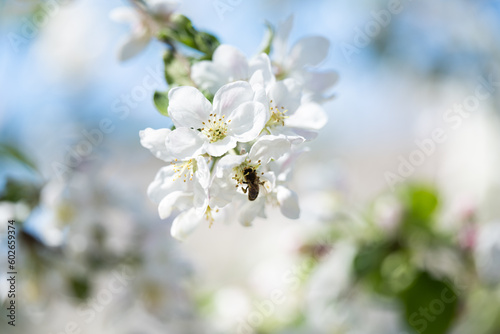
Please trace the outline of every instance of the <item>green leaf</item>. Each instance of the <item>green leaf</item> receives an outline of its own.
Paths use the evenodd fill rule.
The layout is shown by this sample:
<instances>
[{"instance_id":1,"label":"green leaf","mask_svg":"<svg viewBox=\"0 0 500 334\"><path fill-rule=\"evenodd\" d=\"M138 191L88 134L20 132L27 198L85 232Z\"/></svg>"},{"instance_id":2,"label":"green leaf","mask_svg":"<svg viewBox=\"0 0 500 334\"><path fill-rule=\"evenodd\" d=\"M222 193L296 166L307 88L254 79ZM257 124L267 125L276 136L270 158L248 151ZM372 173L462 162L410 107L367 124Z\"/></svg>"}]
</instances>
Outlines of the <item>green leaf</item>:
<instances>
[{"instance_id":1,"label":"green leaf","mask_svg":"<svg viewBox=\"0 0 500 334\"><path fill-rule=\"evenodd\" d=\"M155 91L153 99L156 107L159 112L163 115L168 117L168 104L169 106L168 92L163 92Z\"/></svg>"},{"instance_id":2,"label":"green leaf","mask_svg":"<svg viewBox=\"0 0 500 334\"><path fill-rule=\"evenodd\" d=\"M388 244L371 244L365 246L361 248L359 252L354 259L354 270L356 277L361 278L366 276L375 271L379 272L381 266L385 258L389 253Z\"/></svg>"},{"instance_id":3,"label":"green leaf","mask_svg":"<svg viewBox=\"0 0 500 334\"><path fill-rule=\"evenodd\" d=\"M411 283L413 275L410 268L406 265L406 256L398 242L377 242L362 246L353 261L353 266L355 277L364 284L368 285L370 289L386 296L394 296L400 291Z\"/></svg>"},{"instance_id":4,"label":"green leaf","mask_svg":"<svg viewBox=\"0 0 500 334\"><path fill-rule=\"evenodd\" d=\"M438 197L435 190L431 187L420 185L415 185L408 188L403 196L407 210L405 224L427 228L431 227L433 222L433 218L439 203Z\"/></svg>"},{"instance_id":5,"label":"green leaf","mask_svg":"<svg viewBox=\"0 0 500 334\"><path fill-rule=\"evenodd\" d=\"M220 44L220 43L217 38L213 35L205 32L199 32L199 33L195 35L195 39L196 49L204 53L206 55L201 59L206 60L211 60L214 52Z\"/></svg>"},{"instance_id":6,"label":"green leaf","mask_svg":"<svg viewBox=\"0 0 500 334\"><path fill-rule=\"evenodd\" d=\"M430 219L434 213L438 205L438 199L433 189L420 188L413 190L411 198L411 208L414 216L418 217L419 219L426 220Z\"/></svg>"},{"instance_id":7,"label":"green leaf","mask_svg":"<svg viewBox=\"0 0 500 334\"><path fill-rule=\"evenodd\" d=\"M443 281L433 278L426 272L421 272L413 283L407 289L401 293L399 297L403 304L405 309L405 320L410 328L414 329L416 332L424 334L443 334L447 333L457 315L458 309L458 297L454 287Z\"/></svg>"},{"instance_id":8,"label":"green leaf","mask_svg":"<svg viewBox=\"0 0 500 334\"><path fill-rule=\"evenodd\" d=\"M90 294L90 284L89 280L85 277L74 277L70 278L69 284L74 295L76 297L81 300L84 300L88 298Z\"/></svg>"},{"instance_id":9,"label":"green leaf","mask_svg":"<svg viewBox=\"0 0 500 334\"><path fill-rule=\"evenodd\" d=\"M182 15L176 15L172 20L172 26L168 28L164 28L159 34L157 38L172 45L172 41L176 41L190 48L197 50L204 54L201 58L203 60L210 60L215 50L220 44L219 40L213 35L209 33L197 30L192 24L189 18Z\"/></svg>"},{"instance_id":10,"label":"green leaf","mask_svg":"<svg viewBox=\"0 0 500 334\"><path fill-rule=\"evenodd\" d=\"M9 144L0 144L0 156L4 156L8 158L12 159L30 168L35 171L37 171L37 168L34 162L29 158L22 152L14 146Z\"/></svg>"},{"instance_id":11,"label":"green leaf","mask_svg":"<svg viewBox=\"0 0 500 334\"><path fill-rule=\"evenodd\" d=\"M21 201L25 202L32 207L34 207L39 203L40 195L40 188L32 183L17 180L9 178L6 183L4 188L0 194L0 201L6 201L15 203Z\"/></svg>"},{"instance_id":12,"label":"green leaf","mask_svg":"<svg viewBox=\"0 0 500 334\"><path fill-rule=\"evenodd\" d=\"M166 82L171 86L192 86L193 84L190 77L190 65L189 60L171 50L167 50L164 55L165 75Z\"/></svg>"}]
</instances>

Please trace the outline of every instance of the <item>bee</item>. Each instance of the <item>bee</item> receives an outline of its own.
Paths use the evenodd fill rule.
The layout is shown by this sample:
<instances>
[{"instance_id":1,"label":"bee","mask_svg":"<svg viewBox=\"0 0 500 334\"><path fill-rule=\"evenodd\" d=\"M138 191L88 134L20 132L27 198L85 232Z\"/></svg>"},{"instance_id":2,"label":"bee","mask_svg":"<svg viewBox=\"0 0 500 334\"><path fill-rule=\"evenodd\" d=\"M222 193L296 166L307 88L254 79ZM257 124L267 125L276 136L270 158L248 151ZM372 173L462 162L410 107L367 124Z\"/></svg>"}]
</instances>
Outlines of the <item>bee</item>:
<instances>
[{"instance_id":1,"label":"bee","mask_svg":"<svg viewBox=\"0 0 500 334\"><path fill-rule=\"evenodd\" d=\"M255 201L259 194L259 186L264 184L264 182L261 182L259 177L256 172L254 168L246 167L243 171L245 181L242 183L247 184L247 188L242 188L243 192L247 193L248 190L248 200L251 201Z\"/></svg>"}]
</instances>

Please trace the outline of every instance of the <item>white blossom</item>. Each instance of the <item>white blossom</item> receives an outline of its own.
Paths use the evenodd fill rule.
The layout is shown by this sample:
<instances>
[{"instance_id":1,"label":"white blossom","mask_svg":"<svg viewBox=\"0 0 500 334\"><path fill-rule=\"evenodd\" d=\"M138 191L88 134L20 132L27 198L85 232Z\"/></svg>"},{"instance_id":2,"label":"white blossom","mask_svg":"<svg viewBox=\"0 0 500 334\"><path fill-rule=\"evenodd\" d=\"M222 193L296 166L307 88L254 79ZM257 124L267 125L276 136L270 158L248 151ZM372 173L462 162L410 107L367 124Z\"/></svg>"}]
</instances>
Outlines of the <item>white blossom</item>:
<instances>
[{"instance_id":1,"label":"white blossom","mask_svg":"<svg viewBox=\"0 0 500 334\"><path fill-rule=\"evenodd\" d=\"M332 70L320 70L316 69L327 57L330 44L328 40L321 36L311 36L302 38L289 48L288 43L290 32L292 28L294 19L291 15L287 20L278 26L272 47L276 77L281 78L294 78L303 86L307 93L306 100L310 101L323 102L333 97L329 91L338 81L338 73Z\"/></svg>"},{"instance_id":2,"label":"white blossom","mask_svg":"<svg viewBox=\"0 0 500 334\"><path fill-rule=\"evenodd\" d=\"M474 252L477 269L480 277L485 283L496 284L500 281L500 223L496 222L491 222L480 227L477 236L475 252Z\"/></svg>"},{"instance_id":3,"label":"white blossom","mask_svg":"<svg viewBox=\"0 0 500 334\"><path fill-rule=\"evenodd\" d=\"M175 238L182 240L203 220L210 211L208 207L208 191L210 175L206 158L200 155L179 160L170 154L168 147L177 145L168 136L174 132L166 129L155 130L148 128L140 132L141 144L152 152L156 157L170 164L165 167L161 168L155 179L148 187L148 194L152 201L158 204L158 210L160 218L165 219L171 216L175 210L180 212L173 221L171 233Z\"/></svg>"},{"instance_id":4,"label":"white blossom","mask_svg":"<svg viewBox=\"0 0 500 334\"><path fill-rule=\"evenodd\" d=\"M175 0L147 0L143 1L133 1L134 8L128 7L120 7L113 10L110 14L111 19L118 22L131 24L131 33L121 43L118 52L118 57L120 61L125 61L135 56L146 48L152 38L156 36L162 27L169 24L172 15L179 5L179 1Z\"/></svg>"},{"instance_id":5,"label":"white blossom","mask_svg":"<svg viewBox=\"0 0 500 334\"><path fill-rule=\"evenodd\" d=\"M191 77L198 87L202 90L214 94L224 85L236 81L248 81L256 71L261 70L265 73L271 73L271 64L267 55L263 54L248 60L246 56L238 49L230 45L222 44L215 51L211 61L202 61L193 65L191 69Z\"/></svg>"},{"instance_id":6,"label":"white blossom","mask_svg":"<svg viewBox=\"0 0 500 334\"><path fill-rule=\"evenodd\" d=\"M254 218L258 216L265 217L264 211L266 200L266 194L274 190L276 183L276 176L267 166L271 160L278 159L290 150L290 143L285 136L276 136L266 135L259 138L252 146L249 153L244 153L240 155L225 155L217 164L216 169L210 189L210 206L221 208L231 204L238 207L237 213L239 222L245 225L250 225ZM257 182L254 186L262 189L256 199L250 201L247 199L250 186L247 181L247 175L254 172L257 177Z\"/></svg>"},{"instance_id":7,"label":"white blossom","mask_svg":"<svg viewBox=\"0 0 500 334\"><path fill-rule=\"evenodd\" d=\"M297 80L289 78L281 81L277 81L274 76L266 80L269 77L259 69L250 80L250 82L255 91L259 93L260 102L265 106L268 111L268 121L266 124L266 128L269 133L276 135L281 134L286 135L291 142L297 144L306 140L311 140L315 138L318 132L327 122L327 116L322 107L317 102L303 102L302 95L302 87ZM266 93L260 93L261 90Z\"/></svg>"},{"instance_id":8,"label":"white blossom","mask_svg":"<svg viewBox=\"0 0 500 334\"><path fill-rule=\"evenodd\" d=\"M324 100L311 98L311 89L304 77L312 72L309 67L318 65L326 56L328 45L326 39L316 37L305 39L292 48L289 54L273 64L267 54L262 53L249 59L239 49L222 43L214 52L211 60L195 61L191 67L190 76L196 87L189 86L173 87L168 94L168 115L174 125L173 129L147 129L141 132L141 143L157 157L172 165L161 169L148 191L149 195L159 206L160 218L170 218L176 211L171 234L178 239L184 239L196 226L205 221L212 222L226 218L239 221L242 225L251 225L256 217L264 217L267 204L279 207L283 215L291 219L298 219L300 212L298 196L289 186L292 167L296 158L304 149L296 146L316 138L318 131L327 123L327 116L319 103ZM278 56L288 40L289 28L285 27L275 41ZM328 72L322 76L331 80L336 74Z\"/></svg>"},{"instance_id":9,"label":"white blossom","mask_svg":"<svg viewBox=\"0 0 500 334\"><path fill-rule=\"evenodd\" d=\"M229 45L221 45L216 49L212 61L203 61L192 66L192 80L203 90L211 92L225 84L238 80L244 80L250 82L255 94L255 99L263 104L267 111L267 119L266 128L269 134L285 134L293 143L298 143L315 138L317 131L326 124L327 118L325 113L320 105L314 102L301 102L309 100L303 98L303 88L301 82L294 78L287 78L278 81L272 71L271 62L267 54L260 54L249 61L241 51Z\"/></svg>"},{"instance_id":10,"label":"white blossom","mask_svg":"<svg viewBox=\"0 0 500 334\"><path fill-rule=\"evenodd\" d=\"M264 107L261 103L253 101L254 93L249 83L240 81L223 86L215 95L213 105L206 99L200 91L193 87L181 87L173 88L169 93L169 115L177 129L167 135L167 150L171 156L175 156L181 159L195 156L205 152L215 157L221 156L234 147L240 142L244 143L254 140L259 135L267 121L267 114Z\"/></svg>"},{"instance_id":11,"label":"white blossom","mask_svg":"<svg viewBox=\"0 0 500 334\"><path fill-rule=\"evenodd\" d=\"M207 210L208 204L208 189L210 172L205 158L201 156L180 163L180 166L174 162L167 166L160 169L156 176L154 181L148 186L148 195L152 201L158 204L158 210L160 218L165 219L171 216L175 210L181 212L174 218L171 230L171 235L178 239L182 239L192 231L203 217Z\"/></svg>"},{"instance_id":12,"label":"white blossom","mask_svg":"<svg viewBox=\"0 0 500 334\"><path fill-rule=\"evenodd\" d=\"M276 203L280 208L281 213L286 217L292 219L298 219L300 215L300 210L298 196L294 191L289 188L289 184L292 178L293 167L297 158L304 152L308 151L308 148L292 149L278 159L269 163L268 167L276 176L276 186L268 196L272 202Z\"/></svg>"}]
</instances>

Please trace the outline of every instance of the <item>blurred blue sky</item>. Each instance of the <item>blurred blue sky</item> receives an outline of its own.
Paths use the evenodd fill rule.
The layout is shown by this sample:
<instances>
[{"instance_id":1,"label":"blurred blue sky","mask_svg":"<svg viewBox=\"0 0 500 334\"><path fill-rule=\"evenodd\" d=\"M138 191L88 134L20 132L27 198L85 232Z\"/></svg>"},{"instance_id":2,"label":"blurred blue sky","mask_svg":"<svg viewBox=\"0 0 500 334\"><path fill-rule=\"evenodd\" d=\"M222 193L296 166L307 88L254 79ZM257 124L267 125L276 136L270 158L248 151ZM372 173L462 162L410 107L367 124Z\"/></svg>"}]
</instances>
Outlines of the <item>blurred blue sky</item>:
<instances>
[{"instance_id":1,"label":"blurred blue sky","mask_svg":"<svg viewBox=\"0 0 500 334\"><path fill-rule=\"evenodd\" d=\"M336 90L338 98L327 105L330 121L328 129L322 136L332 153L356 150L372 150L376 145L397 147L413 141L416 118L425 106L419 92L412 93L419 81L438 64L452 68L465 85L473 87L477 77L493 56L487 46L499 42L499 1L403 1L403 12L392 17L391 25L380 33L388 35L388 43L382 54L375 53L377 48L365 47L349 61L343 56L342 45L353 42L356 27L364 27L372 18L372 13L387 9L388 1L239 1L220 17L215 8L216 1L185 0L180 9L197 27L214 33L222 42L234 45L250 56L257 52L265 31L265 20L276 25L294 13L295 23L291 38L292 43L301 37L314 34L325 35L332 43L329 56L322 67L337 69L341 78ZM168 126L170 121L158 114L152 103L153 91L130 110L129 116L122 120L113 109L124 94L130 94L152 70L161 66L163 45L155 41L139 56L125 63L118 63L116 53L119 42L129 31L129 26L110 21L109 12L114 8L127 5L126 1L77 0L64 6L65 13L54 15L37 37L16 51L9 44L8 33L19 33L30 14L19 13L22 1L16 3L4 1L0 26L0 140L13 142L20 146L39 162L46 177L53 172L49 163L62 160L69 147L80 140L82 130L92 131L104 117L110 120L115 128L98 150L106 157L113 153L113 145L121 145L144 158L149 155L139 145L138 132L147 127L159 128ZM158 83L155 89L164 90L166 85ZM394 61L380 61L387 58Z\"/></svg>"}]
</instances>

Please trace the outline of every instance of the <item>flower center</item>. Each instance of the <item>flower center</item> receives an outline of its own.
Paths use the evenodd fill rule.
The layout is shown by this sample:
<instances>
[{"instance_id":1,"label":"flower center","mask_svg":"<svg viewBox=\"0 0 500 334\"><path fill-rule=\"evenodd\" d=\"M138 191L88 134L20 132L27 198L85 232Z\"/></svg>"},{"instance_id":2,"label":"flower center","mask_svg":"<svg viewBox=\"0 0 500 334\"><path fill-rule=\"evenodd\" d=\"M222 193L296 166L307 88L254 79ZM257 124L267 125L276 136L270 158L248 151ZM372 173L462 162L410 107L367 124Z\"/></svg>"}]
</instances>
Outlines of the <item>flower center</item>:
<instances>
[{"instance_id":1,"label":"flower center","mask_svg":"<svg viewBox=\"0 0 500 334\"><path fill-rule=\"evenodd\" d=\"M190 159L186 161L179 161L176 159L170 163L174 166L173 171L174 169L174 174L173 181L175 181L183 177L184 177L184 182L186 182L189 176L189 180L192 180L193 178L195 166L196 161L194 159Z\"/></svg>"},{"instance_id":2,"label":"flower center","mask_svg":"<svg viewBox=\"0 0 500 334\"><path fill-rule=\"evenodd\" d=\"M285 115L288 110L284 108L286 107L275 105L273 107L273 100L271 100L270 103L270 111L271 115L269 120L266 125L266 127L275 127L279 125L284 126L284 120L289 117Z\"/></svg>"},{"instance_id":3,"label":"flower center","mask_svg":"<svg viewBox=\"0 0 500 334\"><path fill-rule=\"evenodd\" d=\"M205 218L209 223L209 228L211 228L215 220L213 216L212 211L215 211L217 214L219 211L219 209L213 210L209 205L206 210L204 216L205 214Z\"/></svg>"},{"instance_id":4,"label":"flower center","mask_svg":"<svg viewBox=\"0 0 500 334\"><path fill-rule=\"evenodd\" d=\"M236 182L237 183L236 187L243 184L244 183L246 179L246 175L245 170L251 169L255 171L259 168L261 164L261 160L259 160L255 163L252 163L251 160L245 160L244 162L237 166L233 168L234 176L232 177Z\"/></svg>"},{"instance_id":5,"label":"flower center","mask_svg":"<svg viewBox=\"0 0 500 334\"><path fill-rule=\"evenodd\" d=\"M224 115L220 117L215 114L210 114L207 123L203 122L204 127L200 131L208 138L210 143L213 143L223 139L227 136L228 124L232 120L225 121L225 116Z\"/></svg>"}]
</instances>

